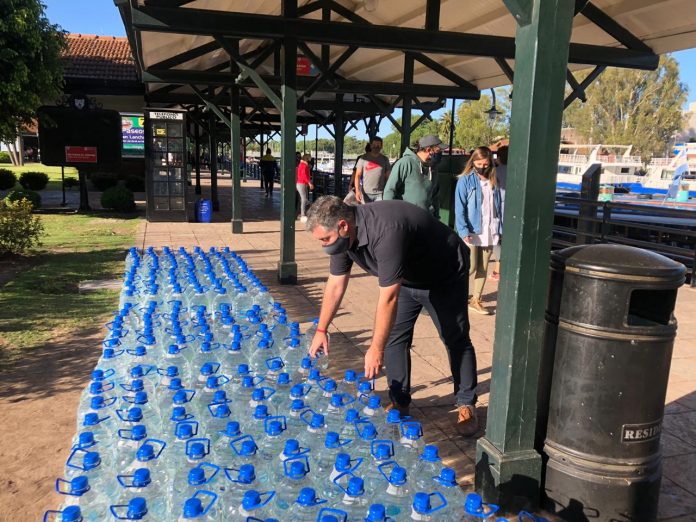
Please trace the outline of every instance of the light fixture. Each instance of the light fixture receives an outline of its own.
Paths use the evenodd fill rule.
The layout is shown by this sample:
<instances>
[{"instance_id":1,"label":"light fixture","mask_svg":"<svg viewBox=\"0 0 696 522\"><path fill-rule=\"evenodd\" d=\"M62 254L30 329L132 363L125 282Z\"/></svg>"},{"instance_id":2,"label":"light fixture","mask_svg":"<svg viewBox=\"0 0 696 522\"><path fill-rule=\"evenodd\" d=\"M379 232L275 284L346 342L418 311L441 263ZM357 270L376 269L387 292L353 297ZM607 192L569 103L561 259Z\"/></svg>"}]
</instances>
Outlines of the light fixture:
<instances>
[{"instance_id":1,"label":"light fixture","mask_svg":"<svg viewBox=\"0 0 696 522\"><path fill-rule=\"evenodd\" d=\"M488 116L490 123L494 122L501 113L496 106L496 99L495 90L491 88L492 100L492 104L490 109L485 112Z\"/></svg>"}]
</instances>

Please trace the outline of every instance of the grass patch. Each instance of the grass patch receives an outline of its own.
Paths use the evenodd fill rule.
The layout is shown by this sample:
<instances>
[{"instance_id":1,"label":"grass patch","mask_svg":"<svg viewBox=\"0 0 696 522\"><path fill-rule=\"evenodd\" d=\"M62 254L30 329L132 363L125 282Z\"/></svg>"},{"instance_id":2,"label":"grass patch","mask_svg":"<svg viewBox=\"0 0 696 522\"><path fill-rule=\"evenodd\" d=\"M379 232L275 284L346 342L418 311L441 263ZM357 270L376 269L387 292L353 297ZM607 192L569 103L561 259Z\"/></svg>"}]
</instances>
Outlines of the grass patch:
<instances>
[{"instance_id":1,"label":"grass patch","mask_svg":"<svg viewBox=\"0 0 696 522\"><path fill-rule=\"evenodd\" d=\"M0 289L0 368L21 356L22 352L45 344L58 336L103 322L107 315L116 309L118 302L118 291L104 290L80 294L77 288L82 280L114 279L122 275L126 249L132 246L139 218L94 213L85 215L42 215L46 233L43 246L25 259L27 268L19 272Z\"/></svg>"},{"instance_id":2,"label":"grass patch","mask_svg":"<svg viewBox=\"0 0 696 522\"><path fill-rule=\"evenodd\" d=\"M28 163L23 166L0 165L1 168L5 168L13 172L19 180L19 178L22 173L31 171L38 172L43 172L47 174L49 178L49 181L47 185L43 190L51 190L58 191L62 190L61 167L51 166L47 166L40 163ZM65 167L65 178L69 177L78 178L78 172L76 168L72 167ZM21 189L21 186L18 181L15 185L14 189ZM69 191L67 187L65 191Z\"/></svg>"}]
</instances>

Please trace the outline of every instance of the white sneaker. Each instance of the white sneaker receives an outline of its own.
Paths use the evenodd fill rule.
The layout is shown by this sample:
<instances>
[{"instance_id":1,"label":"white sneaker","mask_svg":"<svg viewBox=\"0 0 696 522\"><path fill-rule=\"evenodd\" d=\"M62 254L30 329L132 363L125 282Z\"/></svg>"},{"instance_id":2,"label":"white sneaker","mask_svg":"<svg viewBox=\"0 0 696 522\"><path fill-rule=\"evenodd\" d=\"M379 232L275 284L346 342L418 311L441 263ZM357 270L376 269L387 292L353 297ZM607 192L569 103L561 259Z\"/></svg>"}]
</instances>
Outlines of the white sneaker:
<instances>
[{"instance_id":1,"label":"white sneaker","mask_svg":"<svg viewBox=\"0 0 696 522\"><path fill-rule=\"evenodd\" d=\"M306 223L307 222L307 218L306 216L302 216L300 219L300 220L302 223Z\"/></svg>"}]
</instances>

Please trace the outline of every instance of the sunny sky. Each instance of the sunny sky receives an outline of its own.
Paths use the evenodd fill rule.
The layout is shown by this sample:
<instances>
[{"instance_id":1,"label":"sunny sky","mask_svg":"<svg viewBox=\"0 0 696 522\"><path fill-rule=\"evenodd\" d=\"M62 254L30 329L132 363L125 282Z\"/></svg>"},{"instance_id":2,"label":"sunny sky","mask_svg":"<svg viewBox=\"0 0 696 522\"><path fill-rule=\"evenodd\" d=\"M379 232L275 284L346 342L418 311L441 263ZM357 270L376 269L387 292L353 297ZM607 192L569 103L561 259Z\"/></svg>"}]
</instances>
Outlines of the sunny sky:
<instances>
[{"instance_id":1,"label":"sunny sky","mask_svg":"<svg viewBox=\"0 0 696 522\"><path fill-rule=\"evenodd\" d=\"M66 30L73 33L121 36L125 36L124 28L117 9L112 0L43 0L47 7L47 16L54 23L58 24ZM689 91L688 98L689 102L696 102L696 48L674 53L680 65L681 79L683 83L687 85ZM390 126L384 122L380 131L384 136L390 132ZM360 132L357 137L364 138ZM329 137L328 133L321 137ZM451 106L448 102L447 107Z\"/></svg>"}]
</instances>

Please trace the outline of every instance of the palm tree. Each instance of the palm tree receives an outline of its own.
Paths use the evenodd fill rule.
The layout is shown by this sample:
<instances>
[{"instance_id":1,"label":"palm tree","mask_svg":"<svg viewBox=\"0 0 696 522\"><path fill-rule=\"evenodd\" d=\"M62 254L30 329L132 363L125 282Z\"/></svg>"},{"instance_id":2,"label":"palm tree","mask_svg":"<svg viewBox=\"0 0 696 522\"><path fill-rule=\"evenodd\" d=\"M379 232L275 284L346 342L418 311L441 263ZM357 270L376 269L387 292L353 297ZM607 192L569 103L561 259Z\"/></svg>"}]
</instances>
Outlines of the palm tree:
<instances>
[{"instance_id":1,"label":"palm tree","mask_svg":"<svg viewBox=\"0 0 696 522\"><path fill-rule=\"evenodd\" d=\"M452 125L452 111L445 111L442 116L438 121L438 136L442 139L443 143L449 146L450 138L450 132Z\"/></svg>"}]
</instances>

